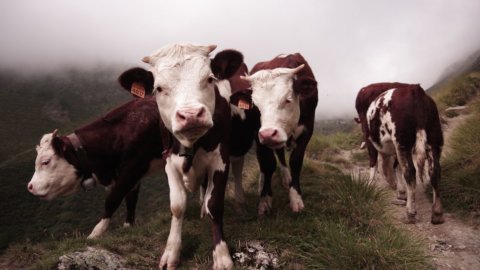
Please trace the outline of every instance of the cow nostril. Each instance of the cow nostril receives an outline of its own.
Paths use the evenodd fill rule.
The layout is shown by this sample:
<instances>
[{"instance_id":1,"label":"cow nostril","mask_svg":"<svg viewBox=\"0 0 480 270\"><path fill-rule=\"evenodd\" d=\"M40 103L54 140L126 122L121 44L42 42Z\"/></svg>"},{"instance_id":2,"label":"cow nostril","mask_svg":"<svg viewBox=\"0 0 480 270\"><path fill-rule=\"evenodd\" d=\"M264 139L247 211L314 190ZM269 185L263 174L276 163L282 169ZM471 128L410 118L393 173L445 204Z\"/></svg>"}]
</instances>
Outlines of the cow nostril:
<instances>
[{"instance_id":1,"label":"cow nostril","mask_svg":"<svg viewBox=\"0 0 480 270\"><path fill-rule=\"evenodd\" d=\"M205 108L201 107L203 108L200 108L196 116L198 118L200 118L204 116L205 114L205 110L206 112Z\"/></svg>"},{"instance_id":2,"label":"cow nostril","mask_svg":"<svg viewBox=\"0 0 480 270\"><path fill-rule=\"evenodd\" d=\"M277 131L275 128L272 132L271 136L274 137L276 134L277 136Z\"/></svg>"},{"instance_id":3,"label":"cow nostril","mask_svg":"<svg viewBox=\"0 0 480 270\"><path fill-rule=\"evenodd\" d=\"M177 112L176 115L177 119L182 120L182 121L186 120L186 116L179 112Z\"/></svg>"},{"instance_id":4,"label":"cow nostril","mask_svg":"<svg viewBox=\"0 0 480 270\"><path fill-rule=\"evenodd\" d=\"M31 183L28 184L28 189L30 192L33 191L33 184Z\"/></svg>"}]
</instances>

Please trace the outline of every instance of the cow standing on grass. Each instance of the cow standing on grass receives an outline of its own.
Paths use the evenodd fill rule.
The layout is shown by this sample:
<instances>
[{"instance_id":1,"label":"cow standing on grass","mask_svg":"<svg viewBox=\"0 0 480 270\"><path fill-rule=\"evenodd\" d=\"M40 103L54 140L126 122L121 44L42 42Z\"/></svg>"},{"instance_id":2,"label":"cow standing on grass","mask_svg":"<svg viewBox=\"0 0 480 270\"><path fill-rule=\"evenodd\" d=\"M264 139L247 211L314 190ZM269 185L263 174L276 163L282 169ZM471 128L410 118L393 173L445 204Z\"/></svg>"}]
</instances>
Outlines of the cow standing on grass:
<instances>
[{"instance_id":1,"label":"cow standing on grass","mask_svg":"<svg viewBox=\"0 0 480 270\"><path fill-rule=\"evenodd\" d=\"M213 269L229 269L234 266L223 234L223 219L224 197L229 167L230 108L229 101L229 89L225 87L228 81L224 81L233 75L243 62L243 57L238 51L228 50L220 52L212 59L208 56L217 46L203 46L188 44L171 44L163 47L153 54L142 60L150 65L149 71L142 69L133 69L125 72L122 76L124 84L140 83L148 91L154 91L161 119L170 132L170 138L167 144L166 172L170 190L170 203L172 215L171 229L164 252L159 263L160 268L174 269L179 264L182 226L187 203L186 191L195 191L206 181L206 189L201 210L204 215L208 215L212 219L213 243ZM154 78L151 81L142 78Z\"/></svg>"},{"instance_id":2,"label":"cow standing on grass","mask_svg":"<svg viewBox=\"0 0 480 270\"><path fill-rule=\"evenodd\" d=\"M402 84L384 87L385 91L377 90L381 92L368 106L366 117L361 121L363 127L366 123L365 137L373 146L369 151L375 151L369 156L376 156L375 150L380 153L384 160L392 156L397 160L403 178L398 181L405 181L407 185L406 189L407 197L406 207L408 223L415 223L416 210L415 205L415 189L417 176L423 183L430 182L433 189L433 199L431 224L440 224L444 222L442 205L440 199L439 186L441 170L439 161L443 144L443 136L437 108L435 103L419 85L406 85ZM359 102L359 97L367 95L367 91L375 91L376 86L372 85L361 90L357 98L357 106ZM392 168L384 168L384 172L391 171L389 178L397 176ZM385 166L393 167L392 163L387 162ZM361 119L363 116L359 114Z\"/></svg>"},{"instance_id":3,"label":"cow standing on grass","mask_svg":"<svg viewBox=\"0 0 480 270\"><path fill-rule=\"evenodd\" d=\"M127 212L125 226L133 225L135 218L135 212L140 186L140 179L146 175L163 167L162 152L161 130L167 132L160 120L156 103L152 97L147 99L131 101L113 110L101 118L76 130L67 136L58 136L56 131L43 136L37 148L37 157L35 163L35 172L31 180L28 184L28 190L34 195L43 199L50 200L62 195L69 195L83 188L87 189L93 186L96 182L110 188L105 201L105 211L101 220L95 227L88 238L97 238L107 230L112 216L125 197Z\"/></svg>"},{"instance_id":4,"label":"cow standing on grass","mask_svg":"<svg viewBox=\"0 0 480 270\"><path fill-rule=\"evenodd\" d=\"M300 181L300 173L307 145L313 133L315 112L318 101L317 83L310 67L302 55L296 53L288 55L280 55L269 61L257 63L249 75L244 78L251 83L253 103L257 106L260 112L261 126L258 133L257 142L257 155L259 162L261 174L261 196L258 208L258 215L264 215L272 206L272 198L271 179L276 167L275 152L279 159L282 182L289 190L290 207L293 212L298 212L304 209L304 204L301 196ZM288 169L285 158L285 148L292 151L290 157Z\"/></svg>"}]
</instances>

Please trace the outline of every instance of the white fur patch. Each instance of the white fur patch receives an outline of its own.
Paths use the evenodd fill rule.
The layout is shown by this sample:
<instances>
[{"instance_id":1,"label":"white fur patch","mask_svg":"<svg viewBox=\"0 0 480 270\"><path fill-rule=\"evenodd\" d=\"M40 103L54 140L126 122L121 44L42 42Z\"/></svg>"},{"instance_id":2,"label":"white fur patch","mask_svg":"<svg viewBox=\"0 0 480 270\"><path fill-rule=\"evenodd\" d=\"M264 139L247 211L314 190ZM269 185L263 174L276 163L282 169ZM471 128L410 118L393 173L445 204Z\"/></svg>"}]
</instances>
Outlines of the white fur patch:
<instances>
[{"instance_id":1,"label":"white fur patch","mask_svg":"<svg viewBox=\"0 0 480 270\"><path fill-rule=\"evenodd\" d=\"M101 219L101 221L96 225L91 233L87 238L89 239L93 239L97 238L103 234L107 229L109 227L110 219L108 218L103 218L105 219Z\"/></svg>"},{"instance_id":2,"label":"white fur patch","mask_svg":"<svg viewBox=\"0 0 480 270\"><path fill-rule=\"evenodd\" d=\"M231 94L231 88L230 84L228 80L220 80L216 82L217 87L221 96L225 98L227 101L230 100Z\"/></svg>"},{"instance_id":3,"label":"white fur patch","mask_svg":"<svg viewBox=\"0 0 480 270\"><path fill-rule=\"evenodd\" d=\"M292 186L289 191L290 205L291 210L294 212L299 212L303 210L304 208L304 204L301 196Z\"/></svg>"},{"instance_id":4,"label":"white fur patch","mask_svg":"<svg viewBox=\"0 0 480 270\"><path fill-rule=\"evenodd\" d=\"M214 250L213 251L213 263L214 261L213 269L216 270L233 269L233 262L230 256L230 255L227 244L223 241L220 241L220 243L216 245Z\"/></svg>"},{"instance_id":5,"label":"white fur patch","mask_svg":"<svg viewBox=\"0 0 480 270\"><path fill-rule=\"evenodd\" d=\"M231 116L237 115L242 119L240 120L245 120L246 118L246 114L244 110L237 107L238 106L233 105L229 106L231 107Z\"/></svg>"}]
</instances>

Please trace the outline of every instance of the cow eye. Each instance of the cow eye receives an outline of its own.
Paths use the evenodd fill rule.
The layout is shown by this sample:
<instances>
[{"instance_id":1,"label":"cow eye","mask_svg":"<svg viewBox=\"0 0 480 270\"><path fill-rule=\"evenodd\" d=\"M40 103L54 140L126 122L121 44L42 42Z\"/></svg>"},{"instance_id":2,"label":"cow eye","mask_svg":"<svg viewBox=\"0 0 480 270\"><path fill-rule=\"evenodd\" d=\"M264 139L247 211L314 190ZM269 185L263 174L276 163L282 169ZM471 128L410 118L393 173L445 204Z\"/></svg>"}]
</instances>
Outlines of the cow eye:
<instances>
[{"instance_id":1,"label":"cow eye","mask_svg":"<svg viewBox=\"0 0 480 270\"><path fill-rule=\"evenodd\" d=\"M288 104L292 102L292 99L288 98L285 100L286 105L287 104Z\"/></svg>"},{"instance_id":2,"label":"cow eye","mask_svg":"<svg viewBox=\"0 0 480 270\"><path fill-rule=\"evenodd\" d=\"M162 88L158 86L158 88L157 86L155 90L160 93L162 90Z\"/></svg>"},{"instance_id":3,"label":"cow eye","mask_svg":"<svg viewBox=\"0 0 480 270\"><path fill-rule=\"evenodd\" d=\"M210 75L207 80L209 84L210 83L213 83L216 79L214 75Z\"/></svg>"},{"instance_id":4,"label":"cow eye","mask_svg":"<svg viewBox=\"0 0 480 270\"><path fill-rule=\"evenodd\" d=\"M42 166L45 166L49 164L50 163L50 159L43 161L41 163Z\"/></svg>"}]
</instances>

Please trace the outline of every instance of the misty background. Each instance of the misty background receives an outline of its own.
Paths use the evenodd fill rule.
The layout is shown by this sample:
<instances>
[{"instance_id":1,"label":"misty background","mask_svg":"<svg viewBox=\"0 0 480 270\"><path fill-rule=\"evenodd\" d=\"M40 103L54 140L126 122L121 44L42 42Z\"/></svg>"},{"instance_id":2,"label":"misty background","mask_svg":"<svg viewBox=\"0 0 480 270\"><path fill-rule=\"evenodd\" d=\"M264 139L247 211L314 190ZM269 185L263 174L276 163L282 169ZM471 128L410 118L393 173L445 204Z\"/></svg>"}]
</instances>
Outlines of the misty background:
<instances>
[{"instance_id":1,"label":"misty background","mask_svg":"<svg viewBox=\"0 0 480 270\"><path fill-rule=\"evenodd\" d=\"M384 81L397 81L409 83L419 83L426 89L439 80L452 66L480 50L480 0L445 1L439 0L380 1L330 0L315 1L259 0L229 1L214 0L110 1L89 0L77 1L47 0L2 0L0 4L0 70L19 71L27 75L53 73L71 68L87 69L100 66L125 67L143 65L139 59L166 44L176 42L192 42L218 45L217 51L231 47L242 52L249 68L259 61L268 60L279 54L298 52L303 54L312 67L319 85L319 101L316 118L323 119L354 115L354 99L359 89L367 84Z\"/></svg>"}]
</instances>

